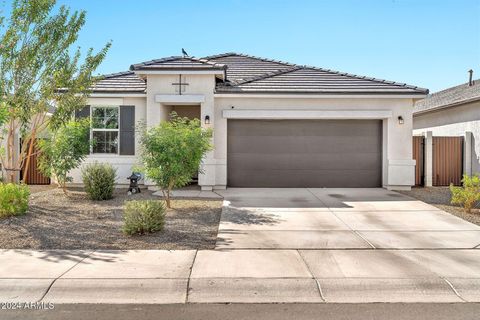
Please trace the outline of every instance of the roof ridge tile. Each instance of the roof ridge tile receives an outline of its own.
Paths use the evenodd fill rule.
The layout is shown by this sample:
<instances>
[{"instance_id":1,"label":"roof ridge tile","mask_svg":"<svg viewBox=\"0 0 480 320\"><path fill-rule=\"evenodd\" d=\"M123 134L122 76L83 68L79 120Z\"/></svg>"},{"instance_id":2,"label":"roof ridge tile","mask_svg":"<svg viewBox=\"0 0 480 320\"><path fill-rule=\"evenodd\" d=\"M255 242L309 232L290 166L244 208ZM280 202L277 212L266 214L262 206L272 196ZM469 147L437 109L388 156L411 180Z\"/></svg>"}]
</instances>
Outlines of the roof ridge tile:
<instances>
[{"instance_id":1,"label":"roof ridge tile","mask_svg":"<svg viewBox=\"0 0 480 320\"><path fill-rule=\"evenodd\" d=\"M98 76L102 79L107 79L109 78L121 76L134 74L134 72L132 71L123 71L114 73L106 74L105 74Z\"/></svg>"},{"instance_id":2,"label":"roof ridge tile","mask_svg":"<svg viewBox=\"0 0 480 320\"><path fill-rule=\"evenodd\" d=\"M166 57L157 59L153 59L151 60L133 64L130 66L130 70L135 70L144 66L148 66L156 64L161 64L161 63L174 61L181 60L188 60L192 62L197 62L214 67L218 67L225 68L225 64L222 64L214 62L204 58L198 58L191 56L169 56L171 57Z\"/></svg>"}]
</instances>

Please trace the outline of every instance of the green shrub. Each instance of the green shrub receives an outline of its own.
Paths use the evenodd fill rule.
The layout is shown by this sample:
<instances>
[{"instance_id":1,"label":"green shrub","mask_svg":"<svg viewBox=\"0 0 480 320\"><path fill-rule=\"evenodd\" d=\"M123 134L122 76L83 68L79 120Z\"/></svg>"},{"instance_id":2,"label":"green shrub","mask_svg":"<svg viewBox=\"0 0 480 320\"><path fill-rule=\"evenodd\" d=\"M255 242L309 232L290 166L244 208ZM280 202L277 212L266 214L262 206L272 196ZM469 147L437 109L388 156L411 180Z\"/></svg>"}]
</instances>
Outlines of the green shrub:
<instances>
[{"instance_id":1,"label":"green shrub","mask_svg":"<svg viewBox=\"0 0 480 320\"><path fill-rule=\"evenodd\" d=\"M90 121L86 119L81 120L69 121L57 130L53 131L50 139L43 139L39 140L39 147L41 151L39 155L39 168L43 174L49 177L55 177L57 182L66 194L66 183L72 181L72 178L67 174L72 170L80 166L89 153L91 144L89 139L90 125Z\"/></svg>"},{"instance_id":2,"label":"green shrub","mask_svg":"<svg viewBox=\"0 0 480 320\"><path fill-rule=\"evenodd\" d=\"M162 230L165 222L165 213L166 209L163 201L157 200L146 200L142 201L128 201L125 203L123 232L128 235L150 233Z\"/></svg>"},{"instance_id":3,"label":"green shrub","mask_svg":"<svg viewBox=\"0 0 480 320\"><path fill-rule=\"evenodd\" d=\"M165 199L167 207L171 208L171 192L173 188L179 188L188 184L196 173L202 173L200 166L202 160L206 153L212 149L211 141L212 133L211 129L202 128L199 120L178 117L175 112L171 112L171 121L163 121L157 126L148 129L144 133L141 139L142 150L142 160L145 171L146 177L155 183L156 186L160 187Z\"/></svg>"},{"instance_id":4,"label":"green shrub","mask_svg":"<svg viewBox=\"0 0 480 320\"><path fill-rule=\"evenodd\" d=\"M28 208L28 200L30 193L28 186L21 184L16 184L10 183L6 184L0 183L0 217L5 217L15 215L21 215L25 214Z\"/></svg>"},{"instance_id":5,"label":"green shrub","mask_svg":"<svg viewBox=\"0 0 480 320\"><path fill-rule=\"evenodd\" d=\"M462 181L463 185L462 187L456 187L450 184L450 189L452 194L451 201L452 204L458 204L463 206L466 212L470 213L472 209L480 199L480 179L478 175L469 176L464 174Z\"/></svg>"},{"instance_id":6,"label":"green shrub","mask_svg":"<svg viewBox=\"0 0 480 320\"><path fill-rule=\"evenodd\" d=\"M85 189L91 200L104 200L111 199L113 196L114 187L116 175L116 169L109 164L105 163L96 163L86 165L82 170L82 178Z\"/></svg>"}]
</instances>

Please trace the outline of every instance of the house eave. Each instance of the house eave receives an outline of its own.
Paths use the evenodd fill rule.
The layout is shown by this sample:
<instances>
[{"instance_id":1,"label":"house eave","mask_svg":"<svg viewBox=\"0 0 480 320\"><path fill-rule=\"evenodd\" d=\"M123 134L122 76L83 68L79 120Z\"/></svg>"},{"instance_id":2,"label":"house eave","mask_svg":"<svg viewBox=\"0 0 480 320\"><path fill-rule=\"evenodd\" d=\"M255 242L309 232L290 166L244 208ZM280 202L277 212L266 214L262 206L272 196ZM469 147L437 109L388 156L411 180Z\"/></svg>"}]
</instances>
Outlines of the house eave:
<instances>
[{"instance_id":1,"label":"house eave","mask_svg":"<svg viewBox=\"0 0 480 320\"><path fill-rule=\"evenodd\" d=\"M146 93L142 93L122 92L114 92L116 93L110 92L99 92L95 93L92 93L87 96L90 97L94 98L109 97L146 97L147 95Z\"/></svg>"},{"instance_id":2,"label":"house eave","mask_svg":"<svg viewBox=\"0 0 480 320\"><path fill-rule=\"evenodd\" d=\"M427 109L424 110L414 111L413 115L414 117L432 112L440 111L446 109L474 102L480 101L480 97L477 97L473 98L456 102Z\"/></svg>"},{"instance_id":3,"label":"house eave","mask_svg":"<svg viewBox=\"0 0 480 320\"><path fill-rule=\"evenodd\" d=\"M223 92L218 92L214 94L214 98L291 98L324 99L348 99L352 98L369 99L421 99L427 96L426 94L420 93L390 93L386 94L372 93L308 93L302 92L294 93L290 92L280 93L267 93L263 92L253 93L252 92L246 93L233 92L229 93Z\"/></svg>"},{"instance_id":4,"label":"house eave","mask_svg":"<svg viewBox=\"0 0 480 320\"><path fill-rule=\"evenodd\" d=\"M219 75L224 76L224 70L222 69L200 69L191 68L193 69L184 68L180 69L176 68L175 68L170 69L148 70L134 70L134 73L140 76L143 75L158 75L181 74L198 74Z\"/></svg>"}]
</instances>

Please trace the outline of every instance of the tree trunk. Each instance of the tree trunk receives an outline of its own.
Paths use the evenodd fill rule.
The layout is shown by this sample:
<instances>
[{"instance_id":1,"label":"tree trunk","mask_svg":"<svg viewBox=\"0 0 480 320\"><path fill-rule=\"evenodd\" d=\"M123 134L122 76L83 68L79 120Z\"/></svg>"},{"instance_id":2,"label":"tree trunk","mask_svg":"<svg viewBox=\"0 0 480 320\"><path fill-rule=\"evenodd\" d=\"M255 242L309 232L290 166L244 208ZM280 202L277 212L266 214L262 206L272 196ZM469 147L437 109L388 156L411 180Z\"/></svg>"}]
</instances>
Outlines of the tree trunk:
<instances>
[{"instance_id":1,"label":"tree trunk","mask_svg":"<svg viewBox=\"0 0 480 320\"><path fill-rule=\"evenodd\" d=\"M167 208L171 209L169 208L171 208L170 195L168 195L166 199L166 204Z\"/></svg>"},{"instance_id":2,"label":"tree trunk","mask_svg":"<svg viewBox=\"0 0 480 320\"><path fill-rule=\"evenodd\" d=\"M63 192L66 196L68 193L66 187L66 181L62 181L64 182L59 183L61 182L58 183L62 189Z\"/></svg>"},{"instance_id":3,"label":"tree trunk","mask_svg":"<svg viewBox=\"0 0 480 320\"><path fill-rule=\"evenodd\" d=\"M170 198L168 190L169 189L165 190L163 188L161 189L163 196L163 197L165 201L167 208L170 208Z\"/></svg>"},{"instance_id":4,"label":"tree trunk","mask_svg":"<svg viewBox=\"0 0 480 320\"><path fill-rule=\"evenodd\" d=\"M171 192L175 183L176 182L172 180L172 181L169 182L167 190L167 198L166 205L167 203L167 208L171 208L171 200L170 198Z\"/></svg>"},{"instance_id":5,"label":"tree trunk","mask_svg":"<svg viewBox=\"0 0 480 320\"><path fill-rule=\"evenodd\" d=\"M166 195L166 204L167 208L171 208L170 194L170 190L168 189L167 188Z\"/></svg>"},{"instance_id":6,"label":"tree trunk","mask_svg":"<svg viewBox=\"0 0 480 320\"><path fill-rule=\"evenodd\" d=\"M6 163L4 166L5 170L8 172L7 177L7 182L12 183L16 182L15 181L15 172L13 167L15 159L15 155L14 150L15 152L14 141L15 129L13 120L10 120L8 133L7 140L7 158Z\"/></svg>"}]
</instances>

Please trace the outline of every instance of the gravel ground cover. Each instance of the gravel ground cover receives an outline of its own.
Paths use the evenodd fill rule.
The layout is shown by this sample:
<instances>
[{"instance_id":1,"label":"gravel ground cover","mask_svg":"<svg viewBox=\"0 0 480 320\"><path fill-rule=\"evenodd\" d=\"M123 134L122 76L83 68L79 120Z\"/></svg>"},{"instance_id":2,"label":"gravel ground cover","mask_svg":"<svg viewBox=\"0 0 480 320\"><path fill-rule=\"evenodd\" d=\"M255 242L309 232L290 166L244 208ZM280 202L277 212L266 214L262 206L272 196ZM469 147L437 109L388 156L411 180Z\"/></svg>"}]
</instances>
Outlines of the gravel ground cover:
<instances>
[{"instance_id":1,"label":"gravel ground cover","mask_svg":"<svg viewBox=\"0 0 480 320\"><path fill-rule=\"evenodd\" d=\"M128 196L126 189L116 189L113 199L105 201L90 201L82 189L70 189L67 196L61 190L49 187L32 189L29 211L24 216L12 217L0 220L0 248L7 249L154 249L214 249L221 212L222 201L216 200L172 200L172 209L167 212L165 227L163 231L146 235L128 236L123 234L121 230L122 224L123 205L125 200L155 199L160 200L158 196L153 196L151 191L144 190L139 194Z\"/></svg>"},{"instance_id":2,"label":"gravel ground cover","mask_svg":"<svg viewBox=\"0 0 480 320\"><path fill-rule=\"evenodd\" d=\"M465 220L475 224L480 225L480 209L478 208L473 209L471 214L465 212L462 207L457 206L450 203L451 195L450 191L448 187L427 187L423 188L419 187L415 187L410 191L401 191L399 192L427 203L433 205L438 208L461 218Z\"/></svg>"}]
</instances>

